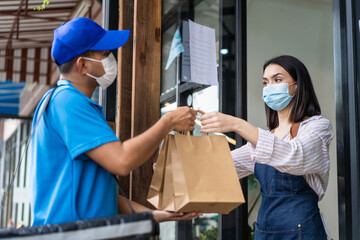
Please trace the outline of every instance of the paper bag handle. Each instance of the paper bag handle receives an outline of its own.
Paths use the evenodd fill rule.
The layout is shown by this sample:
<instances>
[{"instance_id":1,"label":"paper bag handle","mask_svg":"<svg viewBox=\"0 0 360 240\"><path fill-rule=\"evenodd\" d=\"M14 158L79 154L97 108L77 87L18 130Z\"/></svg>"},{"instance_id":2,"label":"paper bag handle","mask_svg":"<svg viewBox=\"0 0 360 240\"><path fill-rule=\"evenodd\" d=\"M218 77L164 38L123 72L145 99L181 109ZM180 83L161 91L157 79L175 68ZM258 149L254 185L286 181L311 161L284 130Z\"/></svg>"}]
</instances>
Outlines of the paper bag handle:
<instances>
[{"instance_id":1,"label":"paper bag handle","mask_svg":"<svg viewBox=\"0 0 360 240\"><path fill-rule=\"evenodd\" d=\"M219 133L215 133L213 134L220 135L224 135L229 143L235 146L236 144L236 140L225 135L226 134ZM195 120L195 124L201 127L202 126L200 120L196 119ZM196 110L196 112L200 113L201 115L205 115L206 113L204 111L200 110Z\"/></svg>"},{"instance_id":2,"label":"paper bag handle","mask_svg":"<svg viewBox=\"0 0 360 240\"><path fill-rule=\"evenodd\" d=\"M196 110L196 112L200 113L201 115L205 115L206 113L204 111L200 110Z\"/></svg>"},{"instance_id":3,"label":"paper bag handle","mask_svg":"<svg viewBox=\"0 0 360 240\"><path fill-rule=\"evenodd\" d=\"M201 127L202 126L200 120L199 119L195 119L195 124ZM206 113L204 111L200 110L196 110L196 112L200 113L201 115L205 115Z\"/></svg>"}]
</instances>

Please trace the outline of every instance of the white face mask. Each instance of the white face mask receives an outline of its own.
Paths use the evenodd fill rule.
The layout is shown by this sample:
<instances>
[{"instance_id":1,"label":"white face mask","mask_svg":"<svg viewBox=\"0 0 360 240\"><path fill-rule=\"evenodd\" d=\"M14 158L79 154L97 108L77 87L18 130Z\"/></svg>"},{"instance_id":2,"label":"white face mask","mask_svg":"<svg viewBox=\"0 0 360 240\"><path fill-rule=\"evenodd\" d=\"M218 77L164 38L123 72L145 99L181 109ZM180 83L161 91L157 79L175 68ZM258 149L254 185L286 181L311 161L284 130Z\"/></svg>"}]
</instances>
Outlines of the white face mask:
<instances>
[{"instance_id":1,"label":"white face mask","mask_svg":"<svg viewBox=\"0 0 360 240\"><path fill-rule=\"evenodd\" d=\"M95 79L102 88L105 89L111 85L114 81L117 75L118 68L117 67L117 62L113 54L111 52L107 57L101 60L92 59L92 58L83 57L83 58L91 61L100 62L102 63L105 74L100 77L96 77L88 73L85 74Z\"/></svg>"}]
</instances>

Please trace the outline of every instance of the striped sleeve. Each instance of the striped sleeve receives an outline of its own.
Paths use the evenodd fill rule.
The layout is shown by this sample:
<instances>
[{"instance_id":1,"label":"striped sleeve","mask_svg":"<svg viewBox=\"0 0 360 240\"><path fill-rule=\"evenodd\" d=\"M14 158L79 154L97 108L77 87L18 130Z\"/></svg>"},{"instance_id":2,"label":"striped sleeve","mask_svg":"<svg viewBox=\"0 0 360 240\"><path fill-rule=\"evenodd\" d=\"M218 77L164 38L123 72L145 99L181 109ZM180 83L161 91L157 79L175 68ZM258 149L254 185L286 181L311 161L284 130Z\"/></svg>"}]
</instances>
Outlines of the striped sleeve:
<instances>
[{"instance_id":1,"label":"striped sleeve","mask_svg":"<svg viewBox=\"0 0 360 240\"><path fill-rule=\"evenodd\" d=\"M243 178L253 173L254 173L254 167L255 163L252 159L251 155L252 149L250 145L252 144L248 143L241 147L232 151L231 153L238 176L239 179Z\"/></svg>"},{"instance_id":2,"label":"striped sleeve","mask_svg":"<svg viewBox=\"0 0 360 240\"><path fill-rule=\"evenodd\" d=\"M259 136L257 144L253 152L253 157L254 161L274 167L280 171L283 172L295 175L319 174L324 176L328 174L330 161L329 156L329 146L330 142L333 137L333 133L330 122L324 118L320 117L311 121L310 121L303 127L300 126L298 134L294 139L288 141L278 138L268 131L259 128Z\"/></svg>"}]
</instances>

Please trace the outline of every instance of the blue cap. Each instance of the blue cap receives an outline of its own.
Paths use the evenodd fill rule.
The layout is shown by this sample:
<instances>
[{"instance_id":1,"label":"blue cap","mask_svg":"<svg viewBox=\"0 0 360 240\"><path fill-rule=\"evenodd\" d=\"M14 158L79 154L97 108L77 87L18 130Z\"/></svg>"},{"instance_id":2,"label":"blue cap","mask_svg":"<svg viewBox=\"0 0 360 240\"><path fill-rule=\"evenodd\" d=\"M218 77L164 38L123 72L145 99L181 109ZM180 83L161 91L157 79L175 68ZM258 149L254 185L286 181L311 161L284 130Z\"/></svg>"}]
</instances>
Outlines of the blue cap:
<instances>
[{"instance_id":1,"label":"blue cap","mask_svg":"<svg viewBox=\"0 0 360 240\"><path fill-rule=\"evenodd\" d=\"M111 30L105 31L102 27L92 20L84 17L79 17L63 24L58 28L54 30L54 38L52 44L51 54L57 64L60 65L69 61L85 52L90 50L99 51L117 49L126 43L130 34L130 30Z\"/></svg>"}]
</instances>

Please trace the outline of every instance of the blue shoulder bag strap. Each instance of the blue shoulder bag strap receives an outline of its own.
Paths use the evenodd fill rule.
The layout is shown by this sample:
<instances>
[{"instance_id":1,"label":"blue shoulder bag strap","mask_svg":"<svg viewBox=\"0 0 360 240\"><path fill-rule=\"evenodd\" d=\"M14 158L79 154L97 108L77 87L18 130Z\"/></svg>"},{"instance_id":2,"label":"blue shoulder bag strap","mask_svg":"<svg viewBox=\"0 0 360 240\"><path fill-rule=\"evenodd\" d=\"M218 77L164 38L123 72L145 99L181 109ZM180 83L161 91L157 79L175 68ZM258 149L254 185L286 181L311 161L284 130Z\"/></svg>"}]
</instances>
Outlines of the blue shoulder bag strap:
<instances>
[{"instance_id":1,"label":"blue shoulder bag strap","mask_svg":"<svg viewBox=\"0 0 360 240\"><path fill-rule=\"evenodd\" d=\"M46 109L54 92L57 87L56 87L54 88L53 88L48 96L45 100L44 104L41 111L38 115L36 122L29 138L28 139L26 146L23 152L22 153L21 157L17 164L14 173L13 171L13 175L5 193L3 194L1 203L1 207L3 208L5 207L6 201L7 198L11 188L12 188L15 178L17 174L22 161L27 151L31 140L34 134L36 128L42 115Z\"/></svg>"}]
</instances>

